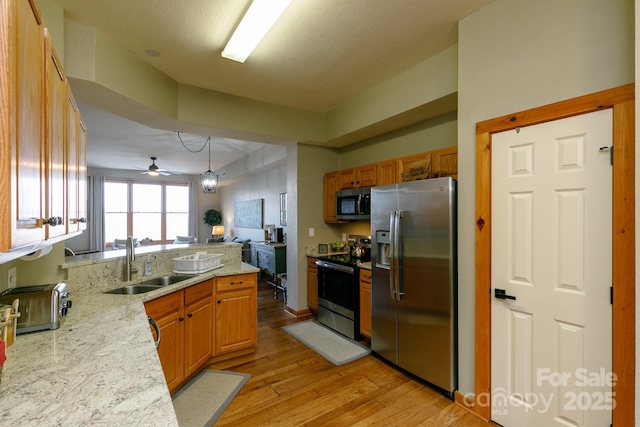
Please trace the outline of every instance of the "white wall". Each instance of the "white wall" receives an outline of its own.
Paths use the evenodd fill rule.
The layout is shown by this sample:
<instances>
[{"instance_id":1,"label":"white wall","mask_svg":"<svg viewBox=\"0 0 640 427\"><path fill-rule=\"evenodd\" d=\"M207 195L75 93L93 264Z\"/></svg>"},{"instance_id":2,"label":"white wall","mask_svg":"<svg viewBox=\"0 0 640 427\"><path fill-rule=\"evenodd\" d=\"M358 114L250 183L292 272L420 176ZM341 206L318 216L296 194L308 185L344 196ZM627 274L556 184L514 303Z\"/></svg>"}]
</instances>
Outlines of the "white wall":
<instances>
[{"instance_id":1,"label":"white wall","mask_svg":"<svg viewBox=\"0 0 640 427\"><path fill-rule=\"evenodd\" d=\"M279 225L279 194L287 191L287 166L280 166L255 175L251 175L240 181L219 188L221 213L226 235L233 237L248 238L254 241L264 241L264 229L239 228L234 226L234 202L258 199L263 199L263 224L274 224L278 227L282 227L286 233L288 227Z\"/></svg>"},{"instance_id":2,"label":"white wall","mask_svg":"<svg viewBox=\"0 0 640 427\"><path fill-rule=\"evenodd\" d=\"M633 29L633 0L496 0L484 8L460 21L459 26L458 138L459 156L459 341L460 392L474 392L475 343L474 339L475 197L475 126L477 122L634 82Z\"/></svg>"}]
</instances>

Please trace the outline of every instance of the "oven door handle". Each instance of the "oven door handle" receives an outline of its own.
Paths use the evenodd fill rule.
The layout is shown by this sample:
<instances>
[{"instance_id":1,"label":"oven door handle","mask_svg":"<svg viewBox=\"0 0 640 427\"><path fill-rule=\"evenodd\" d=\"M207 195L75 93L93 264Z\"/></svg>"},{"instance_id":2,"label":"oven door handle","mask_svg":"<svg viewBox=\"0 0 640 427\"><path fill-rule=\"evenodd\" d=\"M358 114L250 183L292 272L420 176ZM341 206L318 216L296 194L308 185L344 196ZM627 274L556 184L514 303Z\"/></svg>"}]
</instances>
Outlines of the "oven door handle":
<instances>
[{"instance_id":1,"label":"oven door handle","mask_svg":"<svg viewBox=\"0 0 640 427\"><path fill-rule=\"evenodd\" d=\"M333 270L335 270L343 272L353 274L355 270L351 267L330 263L320 260L316 260L315 262L317 266Z\"/></svg>"}]
</instances>

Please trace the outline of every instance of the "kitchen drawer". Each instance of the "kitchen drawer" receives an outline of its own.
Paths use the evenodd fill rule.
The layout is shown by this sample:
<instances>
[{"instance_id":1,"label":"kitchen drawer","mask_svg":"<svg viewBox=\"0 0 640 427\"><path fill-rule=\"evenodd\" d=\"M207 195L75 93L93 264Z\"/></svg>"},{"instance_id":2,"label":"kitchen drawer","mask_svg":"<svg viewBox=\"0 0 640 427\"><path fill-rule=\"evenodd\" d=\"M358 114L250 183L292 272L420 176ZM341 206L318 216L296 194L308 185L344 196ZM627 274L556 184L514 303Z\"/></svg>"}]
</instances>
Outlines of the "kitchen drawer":
<instances>
[{"instance_id":1,"label":"kitchen drawer","mask_svg":"<svg viewBox=\"0 0 640 427\"><path fill-rule=\"evenodd\" d=\"M316 264L315 265L316 258L314 257L307 257L307 262L308 268L312 268L316 269L318 268Z\"/></svg>"},{"instance_id":2,"label":"kitchen drawer","mask_svg":"<svg viewBox=\"0 0 640 427\"><path fill-rule=\"evenodd\" d=\"M228 276L224 276L216 278L216 292L222 292L255 287L256 285L256 276L254 272L249 274L243 274Z\"/></svg>"},{"instance_id":3,"label":"kitchen drawer","mask_svg":"<svg viewBox=\"0 0 640 427\"><path fill-rule=\"evenodd\" d=\"M210 297L213 293L213 280L208 280L204 282L185 288L185 300L184 304L188 305L196 301L206 297Z\"/></svg>"},{"instance_id":4,"label":"kitchen drawer","mask_svg":"<svg viewBox=\"0 0 640 427\"><path fill-rule=\"evenodd\" d=\"M177 291L170 294L152 300L145 303L145 310L148 316L155 318L166 314L175 310L180 310L183 305L183 292Z\"/></svg>"},{"instance_id":5,"label":"kitchen drawer","mask_svg":"<svg viewBox=\"0 0 640 427\"><path fill-rule=\"evenodd\" d=\"M360 281L364 281L370 283L371 283L371 271L363 268L361 268L360 271Z\"/></svg>"}]
</instances>

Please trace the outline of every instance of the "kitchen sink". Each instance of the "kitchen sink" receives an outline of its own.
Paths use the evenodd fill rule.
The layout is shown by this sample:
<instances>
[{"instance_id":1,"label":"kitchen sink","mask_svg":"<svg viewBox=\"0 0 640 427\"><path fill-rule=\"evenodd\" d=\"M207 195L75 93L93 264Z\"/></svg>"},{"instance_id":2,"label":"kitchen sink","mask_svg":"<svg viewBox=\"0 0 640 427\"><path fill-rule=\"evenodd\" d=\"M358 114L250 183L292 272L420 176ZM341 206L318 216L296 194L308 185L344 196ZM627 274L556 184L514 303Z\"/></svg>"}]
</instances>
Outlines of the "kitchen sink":
<instances>
[{"instance_id":1,"label":"kitchen sink","mask_svg":"<svg viewBox=\"0 0 640 427\"><path fill-rule=\"evenodd\" d=\"M143 285L140 284L136 285L130 285L119 288L110 291L104 292L107 294L113 294L132 295L149 292L164 287L161 285Z\"/></svg>"},{"instance_id":2,"label":"kitchen sink","mask_svg":"<svg viewBox=\"0 0 640 427\"><path fill-rule=\"evenodd\" d=\"M133 286L139 285L146 286L167 286L173 284L192 278L194 276L186 275L170 275L168 276L163 276L143 281Z\"/></svg>"},{"instance_id":3,"label":"kitchen sink","mask_svg":"<svg viewBox=\"0 0 640 427\"><path fill-rule=\"evenodd\" d=\"M174 275L170 276L164 276L151 279L135 284L124 286L104 293L110 294L133 295L149 292L154 290L192 278L194 276L184 275Z\"/></svg>"}]
</instances>

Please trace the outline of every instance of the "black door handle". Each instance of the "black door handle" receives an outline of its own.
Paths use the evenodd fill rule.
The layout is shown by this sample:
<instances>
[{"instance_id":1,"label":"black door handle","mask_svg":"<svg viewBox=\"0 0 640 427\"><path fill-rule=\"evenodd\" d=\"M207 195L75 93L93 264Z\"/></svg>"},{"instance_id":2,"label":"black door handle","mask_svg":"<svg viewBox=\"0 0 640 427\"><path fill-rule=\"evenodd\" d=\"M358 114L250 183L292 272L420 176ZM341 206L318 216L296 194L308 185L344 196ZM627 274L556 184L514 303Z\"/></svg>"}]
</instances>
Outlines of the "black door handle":
<instances>
[{"instance_id":1,"label":"black door handle","mask_svg":"<svg viewBox=\"0 0 640 427\"><path fill-rule=\"evenodd\" d=\"M505 290L503 289L496 289L495 288L494 293L495 298L502 299L507 299L516 300L516 297L511 295L507 295Z\"/></svg>"}]
</instances>

